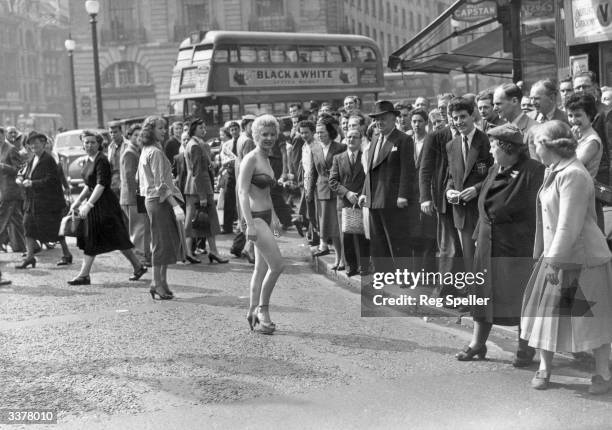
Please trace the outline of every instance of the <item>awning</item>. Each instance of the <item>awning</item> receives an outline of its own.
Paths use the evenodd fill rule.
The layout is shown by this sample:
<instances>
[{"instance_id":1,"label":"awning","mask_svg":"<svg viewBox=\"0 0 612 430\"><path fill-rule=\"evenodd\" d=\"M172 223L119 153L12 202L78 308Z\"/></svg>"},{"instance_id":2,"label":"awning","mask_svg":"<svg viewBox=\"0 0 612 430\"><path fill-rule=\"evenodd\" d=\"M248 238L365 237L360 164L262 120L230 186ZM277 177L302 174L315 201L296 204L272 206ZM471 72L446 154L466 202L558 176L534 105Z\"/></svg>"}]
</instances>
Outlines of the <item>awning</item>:
<instances>
[{"instance_id":1,"label":"awning","mask_svg":"<svg viewBox=\"0 0 612 430\"><path fill-rule=\"evenodd\" d=\"M452 51L434 54L429 54L402 60L401 69L407 71L417 71L435 73L448 73L452 71L462 71L466 73L497 74L512 73L512 60L510 55L502 53L502 27L498 28Z\"/></svg>"},{"instance_id":2,"label":"awning","mask_svg":"<svg viewBox=\"0 0 612 430\"><path fill-rule=\"evenodd\" d=\"M452 51L433 54L428 53L408 59L402 60L400 64L403 71L416 71L432 73L448 73L452 71L490 75L499 75L512 74L512 55L503 51L503 40L502 27L500 26L486 34ZM523 41L523 63L525 67L550 64L555 62L554 52L531 42L531 39L537 35L535 34Z\"/></svg>"}]
</instances>

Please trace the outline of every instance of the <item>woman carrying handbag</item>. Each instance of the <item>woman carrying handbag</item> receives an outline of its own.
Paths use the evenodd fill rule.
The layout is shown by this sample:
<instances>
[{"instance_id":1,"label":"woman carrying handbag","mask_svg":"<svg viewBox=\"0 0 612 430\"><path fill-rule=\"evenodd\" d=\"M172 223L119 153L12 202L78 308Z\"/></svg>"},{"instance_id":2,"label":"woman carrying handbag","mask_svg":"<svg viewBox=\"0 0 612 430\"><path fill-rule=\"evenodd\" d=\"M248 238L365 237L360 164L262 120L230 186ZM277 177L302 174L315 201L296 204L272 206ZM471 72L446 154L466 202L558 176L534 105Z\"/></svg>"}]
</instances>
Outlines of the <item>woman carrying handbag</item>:
<instances>
[{"instance_id":1,"label":"woman carrying handbag","mask_svg":"<svg viewBox=\"0 0 612 430\"><path fill-rule=\"evenodd\" d=\"M62 187L58 173L58 166L53 158L45 149L47 139L45 135L35 132L31 132L25 144L34 155L27 164L23 176L17 177L17 182L24 187L26 197L24 207L24 224L27 254L21 264L16 265L16 269L25 269L29 266L35 267L37 262L34 253L37 240L43 242L58 242L58 233L63 212L65 208L65 202ZM64 240L61 242L63 254L62 261L72 261L72 256Z\"/></svg>"}]
</instances>

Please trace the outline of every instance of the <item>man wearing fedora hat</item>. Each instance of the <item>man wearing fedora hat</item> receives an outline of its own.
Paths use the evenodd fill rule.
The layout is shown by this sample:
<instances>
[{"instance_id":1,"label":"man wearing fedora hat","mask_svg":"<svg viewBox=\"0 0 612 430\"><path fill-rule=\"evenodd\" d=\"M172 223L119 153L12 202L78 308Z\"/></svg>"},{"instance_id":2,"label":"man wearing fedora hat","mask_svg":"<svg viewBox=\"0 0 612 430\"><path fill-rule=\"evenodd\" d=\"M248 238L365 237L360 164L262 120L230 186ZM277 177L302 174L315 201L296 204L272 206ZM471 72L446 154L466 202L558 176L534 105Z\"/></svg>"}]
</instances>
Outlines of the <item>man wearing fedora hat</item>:
<instances>
[{"instance_id":1,"label":"man wearing fedora hat","mask_svg":"<svg viewBox=\"0 0 612 430\"><path fill-rule=\"evenodd\" d=\"M373 118L373 123L379 132L378 137L372 141L368 152L366 174L362 195L359 199L360 206L369 206L371 247L371 253L376 272L381 270L385 261L380 259L409 257L411 255L410 236L409 205L413 203L412 183L416 180L416 170L413 156L414 146L411 138L396 128L396 119L400 112L396 110L390 101L378 101L369 117Z\"/></svg>"}]
</instances>

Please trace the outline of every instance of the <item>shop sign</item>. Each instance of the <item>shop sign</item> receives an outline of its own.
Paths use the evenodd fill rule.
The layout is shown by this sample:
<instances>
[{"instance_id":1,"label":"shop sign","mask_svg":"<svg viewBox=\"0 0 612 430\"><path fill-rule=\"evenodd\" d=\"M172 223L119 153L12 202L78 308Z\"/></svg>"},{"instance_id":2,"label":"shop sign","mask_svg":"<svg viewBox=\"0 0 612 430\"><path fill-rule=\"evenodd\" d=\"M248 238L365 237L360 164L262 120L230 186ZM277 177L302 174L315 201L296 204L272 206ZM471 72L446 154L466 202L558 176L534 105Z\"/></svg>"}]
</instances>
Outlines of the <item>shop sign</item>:
<instances>
[{"instance_id":1,"label":"shop sign","mask_svg":"<svg viewBox=\"0 0 612 430\"><path fill-rule=\"evenodd\" d=\"M469 22L477 22L485 19L492 18L497 16L497 5L495 1L483 0L484 1L473 2L469 2L461 6L452 14L452 18L458 21Z\"/></svg>"},{"instance_id":2,"label":"shop sign","mask_svg":"<svg viewBox=\"0 0 612 430\"><path fill-rule=\"evenodd\" d=\"M264 87L287 87L285 88L308 86L344 86L357 85L357 69L353 68L281 68L229 68L229 77L230 87L237 88Z\"/></svg>"},{"instance_id":3,"label":"shop sign","mask_svg":"<svg viewBox=\"0 0 612 430\"><path fill-rule=\"evenodd\" d=\"M566 19L566 30L570 44L576 44L589 43L610 40L612 35L612 0L566 0L565 4L566 15L567 17L567 11L571 11L570 19Z\"/></svg>"},{"instance_id":4,"label":"shop sign","mask_svg":"<svg viewBox=\"0 0 612 430\"><path fill-rule=\"evenodd\" d=\"M521 16L522 20L528 20L536 18L549 18L554 16L554 5L553 0L523 0L521 4Z\"/></svg>"}]
</instances>

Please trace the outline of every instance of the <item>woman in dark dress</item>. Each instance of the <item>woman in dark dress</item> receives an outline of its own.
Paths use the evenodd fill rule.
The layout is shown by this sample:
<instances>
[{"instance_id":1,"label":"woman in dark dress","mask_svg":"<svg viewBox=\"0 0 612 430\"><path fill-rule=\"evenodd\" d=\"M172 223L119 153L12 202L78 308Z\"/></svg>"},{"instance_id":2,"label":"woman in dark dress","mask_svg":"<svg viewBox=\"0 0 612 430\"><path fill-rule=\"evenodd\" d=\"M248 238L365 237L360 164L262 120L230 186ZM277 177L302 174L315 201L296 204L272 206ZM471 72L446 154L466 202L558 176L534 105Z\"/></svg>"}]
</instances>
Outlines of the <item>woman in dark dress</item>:
<instances>
[{"instance_id":1,"label":"woman in dark dress","mask_svg":"<svg viewBox=\"0 0 612 430\"><path fill-rule=\"evenodd\" d=\"M116 250L120 250L133 266L134 274L128 279L134 281L139 279L148 270L140 262L132 250L133 246L129 238L129 233L117 197L110 188L111 178L111 168L108 160L103 153L103 138L97 133L85 130L81 135L81 140L88 157L88 161L83 170L83 176L86 186L72 205L71 210L76 211L83 220L83 228L77 233L77 246L84 251L85 255L79 275L68 283L72 285L90 285L90 271L96 255Z\"/></svg>"},{"instance_id":2,"label":"woman in dark dress","mask_svg":"<svg viewBox=\"0 0 612 430\"><path fill-rule=\"evenodd\" d=\"M536 225L536 197L543 180L545 166L534 160L530 159L520 131L514 124L504 124L487 131L491 145L490 152L496 160L483 184L478 200L479 218L474 235L477 241L473 273L483 273L485 282L480 285L472 285L470 293L488 300L486 305L471 307L474 324L472 340L466 349L455 356L460 361L469 361L477 357L483 359L487 353L486 342L493 324L504 325L519 325L523 293L533 265L532 259ZM519 345L513 366L524 367L531 363L536 351L519 338Z\"/></svg>"},{"instance_id":3,"label":"woman in dark dress","mask_svg":"<svg viewBox=\"0 0 612 430\"><path fill-rule=\"evenodd\" d=\"M33 131L28 137L26 145L35 156L27 162L23 176L18 177L17 181L25 188L24 216L23 220L26 239L26 246L27 252L26 257L21 264L16 266L17 269L24 269L31 265L35 268L37 261L33 254L37 245L36 241L45 242L58 242L58 233L65 205L63 193L57 165L54 159L45 149L47 137ZM63 240L62 244L63 260L71 260L72 256Z\"/></svg>"}]
</instances>

